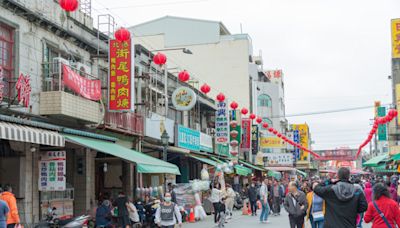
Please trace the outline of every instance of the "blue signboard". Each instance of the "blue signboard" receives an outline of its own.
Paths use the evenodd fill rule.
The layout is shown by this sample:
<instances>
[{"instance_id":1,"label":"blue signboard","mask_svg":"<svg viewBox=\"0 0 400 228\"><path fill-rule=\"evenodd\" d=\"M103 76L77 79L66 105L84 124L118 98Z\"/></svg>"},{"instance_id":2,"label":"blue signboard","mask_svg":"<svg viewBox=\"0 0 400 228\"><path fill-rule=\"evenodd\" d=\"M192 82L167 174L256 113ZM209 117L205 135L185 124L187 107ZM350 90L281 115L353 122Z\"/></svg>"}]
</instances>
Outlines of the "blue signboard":
<instances>
[{"instance_id":1,"label":"blue signboard","mask_svg":"<svg viewBox=\"0 0 400 228\"><path fill-rule=\"evenodd\" d=\"M299 132L298 130L294 130L293 133L293 141L296 143L300 143L300 137ZM295 160L299 160L300 158L300 149L296 147L295 148L294 152L295 158Z\"/></svg>"},{"instance_id":2,"label":"blue signboard","mask_svg":"<svg viewBox=\"0 0 400 228\"><path fill-rule=\"evenodd\" d=\"M194 151L200 151L200 133L199 131L184 127L185 126L179 125L178 124L178 129L177 134L178 132L177 142L177 146L183 148Z\"/></svg>"}]
</instances>

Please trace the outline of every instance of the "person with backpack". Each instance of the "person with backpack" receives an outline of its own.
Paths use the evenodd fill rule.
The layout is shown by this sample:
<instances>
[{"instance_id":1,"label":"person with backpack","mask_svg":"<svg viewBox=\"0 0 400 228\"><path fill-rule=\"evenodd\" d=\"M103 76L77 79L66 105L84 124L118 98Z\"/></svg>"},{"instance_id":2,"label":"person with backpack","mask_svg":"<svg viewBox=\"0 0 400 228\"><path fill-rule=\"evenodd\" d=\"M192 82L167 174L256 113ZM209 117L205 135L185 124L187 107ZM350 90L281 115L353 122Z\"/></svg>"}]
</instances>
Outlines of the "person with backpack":
<instances>
[{"instance_id":1,"label":"person with backpack","mask_svg":"<svg viewBox=\"0 0 400 228\"><path fill-rule=\"evenodd\" d=\"M372 222L372 228L393 228L400 227L400 210L398 204L393 200L391 198L389 191L386 186L381 183L377 183L373 188L373 200L369 203L367 211L365 214L364 219L365 222L368 223Z\"/></svg>"},{"instance_id":2,"label":"person with backpack","mask_svg":"<svg viewBox=\"0 0 400 228\"><path fill-rule=\"evenodd\" d=\"M182 219L180 211L178 205L172 202L172 200L171 193L165 193L164 200L157 209L156 211L155 218L155 222L159 227L166 228L174 228L177 223L181 228L182 224Z\"/></svg>"}]
</instances>

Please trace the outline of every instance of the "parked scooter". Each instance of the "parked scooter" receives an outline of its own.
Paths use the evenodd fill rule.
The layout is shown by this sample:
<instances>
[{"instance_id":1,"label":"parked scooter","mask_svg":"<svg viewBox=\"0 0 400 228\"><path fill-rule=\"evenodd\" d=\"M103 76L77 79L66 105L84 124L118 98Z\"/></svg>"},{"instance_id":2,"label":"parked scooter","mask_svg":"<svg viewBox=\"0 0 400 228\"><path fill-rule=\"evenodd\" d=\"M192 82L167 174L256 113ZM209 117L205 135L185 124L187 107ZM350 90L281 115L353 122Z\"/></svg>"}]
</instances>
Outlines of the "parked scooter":
<instances>
[{"instance_id":1,"label":"parked scooter","mask_svg":"<svg viewBox=\"0 0 400 228\"><path fill-rule=\"evenodd\" d=\"M54 206L51 210L50 208L46 216L45 220L40 222L34 227L37 228L81 228L85 225L86 225L90 217L91 216L85 215L83 215L68 219L62 219L56 218L56 212L55 214L56 209Z\"/></svg>"},{"instance_id":2,"label":"parked scooter","mask_svg":"<svg viewBox=\"0 0 400 228\"><path fill-rule=\"evenodd\" d=\"M235 196L236 194L234 201L234 208L238 210L240 210L243 206L243 198L239 192L235 192Z\"/></svg>"}]
</instances>

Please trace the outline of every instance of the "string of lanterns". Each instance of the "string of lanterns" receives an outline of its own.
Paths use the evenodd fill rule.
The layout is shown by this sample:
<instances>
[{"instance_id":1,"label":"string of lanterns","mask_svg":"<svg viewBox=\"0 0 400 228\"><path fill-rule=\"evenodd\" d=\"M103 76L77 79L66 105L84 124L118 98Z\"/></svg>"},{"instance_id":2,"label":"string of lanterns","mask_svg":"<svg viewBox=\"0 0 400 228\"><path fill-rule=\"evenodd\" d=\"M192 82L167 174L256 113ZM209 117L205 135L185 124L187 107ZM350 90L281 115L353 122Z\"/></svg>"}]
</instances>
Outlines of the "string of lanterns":
<instances>
[{"instance_id":1,"label":"string of lanterns","mask_svg":"<svg viewBox=\"0 0 400 228\"><path fill-rule=\"evenodd\" d=\"M398 114L397 110L393 109L390 109L385 117L377 117L375 118L373 126L366 140L360 145L356 155L356 160L364 147L369 143L370 143L373 137L376 133L379 126L387 123L393 120Z\"/></svg>"}]
</instances>

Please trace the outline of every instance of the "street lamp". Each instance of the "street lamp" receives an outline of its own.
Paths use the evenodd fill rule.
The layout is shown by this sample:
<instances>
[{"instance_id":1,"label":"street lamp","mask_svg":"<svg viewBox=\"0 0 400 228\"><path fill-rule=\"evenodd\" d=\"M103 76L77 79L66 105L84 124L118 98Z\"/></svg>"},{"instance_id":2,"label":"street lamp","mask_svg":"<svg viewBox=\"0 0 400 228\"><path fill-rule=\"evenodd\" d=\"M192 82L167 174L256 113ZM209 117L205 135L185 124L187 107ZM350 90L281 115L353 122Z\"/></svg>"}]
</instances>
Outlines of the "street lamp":
<instances>
[{"instance_id":1,"label":"street lamp","mask_svg":"<svg viewBox=\"0 0 400 228\"><path fill-rule=\"evenodd\" d=\"M167 161L167 148L169 144L169 138L170 138L168 134L164 128L163 134L162 132L161 137L161 141L163 148L163 159L166 163ZM168 191L167 190L166 175L164 172L164 193Z\"/></svg>"}]
</instances>

